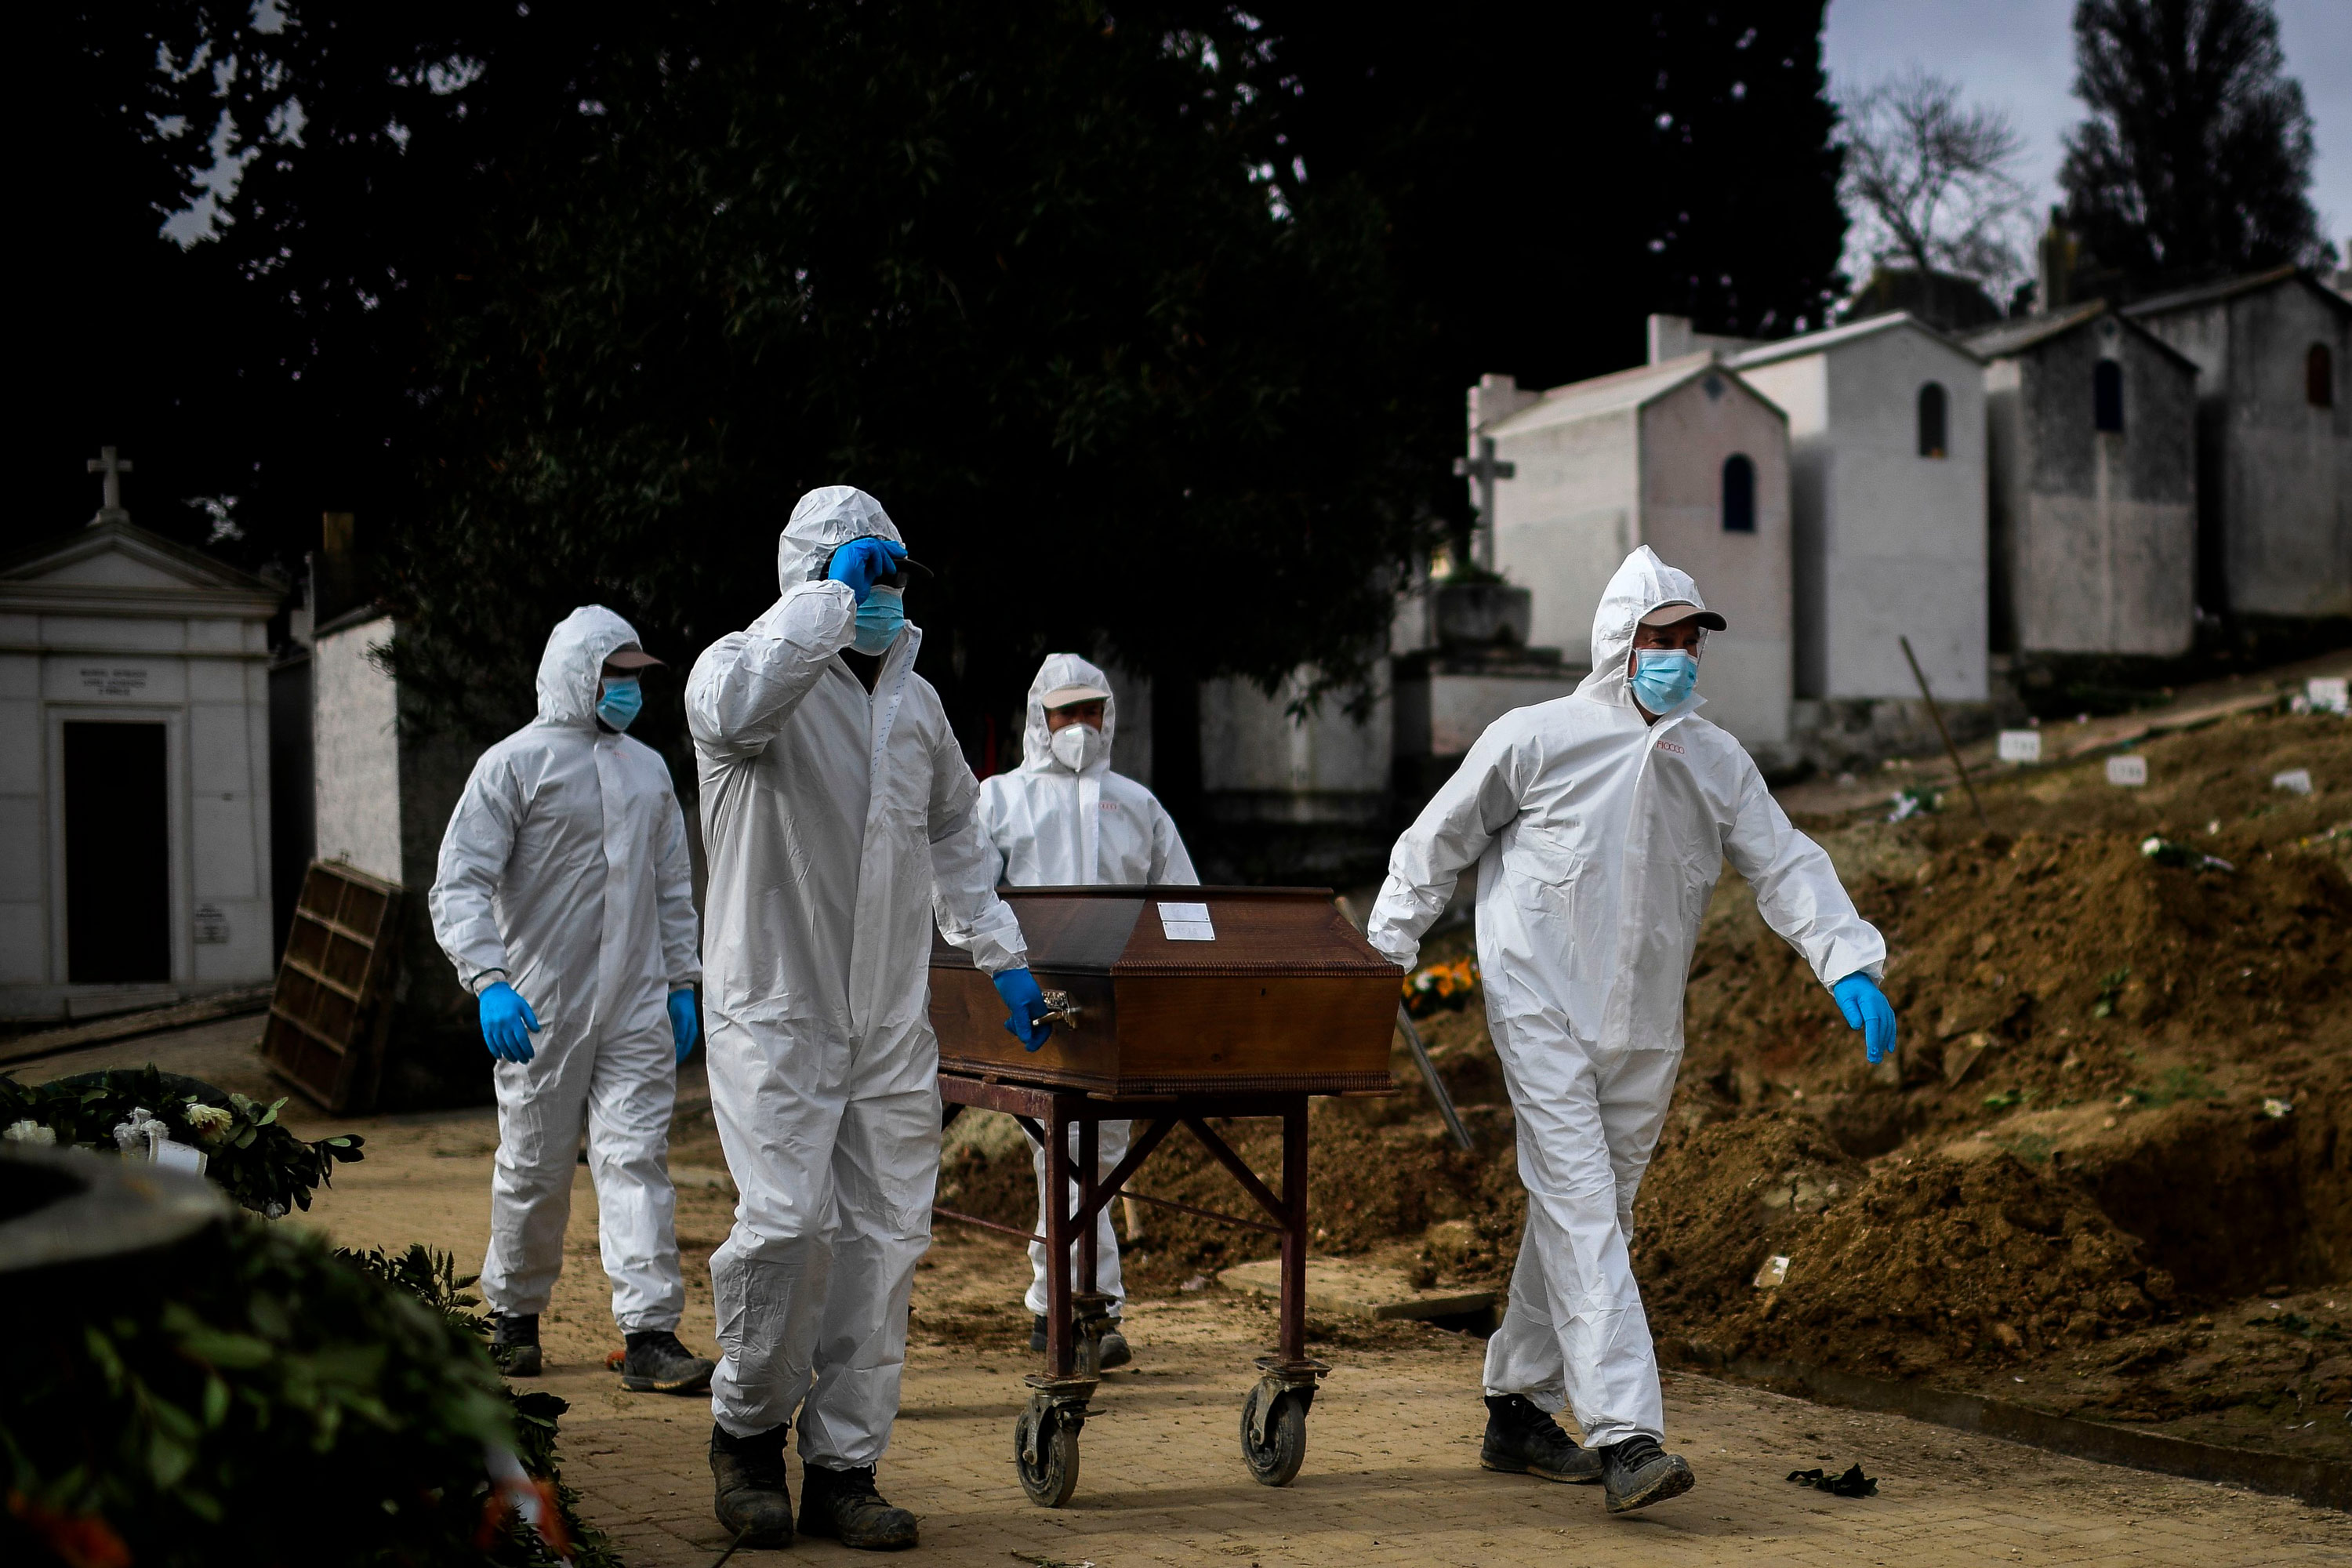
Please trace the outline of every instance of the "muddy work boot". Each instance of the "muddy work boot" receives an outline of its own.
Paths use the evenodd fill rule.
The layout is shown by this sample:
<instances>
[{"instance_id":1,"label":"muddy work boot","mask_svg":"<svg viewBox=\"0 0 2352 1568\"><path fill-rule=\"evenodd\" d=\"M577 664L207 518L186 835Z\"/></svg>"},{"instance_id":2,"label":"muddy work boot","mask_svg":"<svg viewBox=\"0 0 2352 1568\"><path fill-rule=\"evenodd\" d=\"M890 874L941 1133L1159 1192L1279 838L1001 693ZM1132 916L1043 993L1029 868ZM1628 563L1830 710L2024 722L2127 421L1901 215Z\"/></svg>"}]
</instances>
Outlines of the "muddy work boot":
<instances>
[{"instance_id":1,"label":"muddy work boot","mask_svg":"<svg viewBox=\"0 0 2352 1568\"><path fill-rule=\"evenodd\" d=\"M1693 1470L1681 1456L1665 1453L1655 1439L1645 1436L1637 1436L1600 1448L1608 1513L1629 1512L1681 1495L1696 1484Z\"/></svg>"},{"instance_id":2,"label":"muddy work boot","mask_svg":"<svg viewBox=\"0 0 2352 1568\"><path fill-rule=\"evenodd\" d=\"M876 1489L876 1468L832 1469L813 1463L804 1466L804 1489L799 1524L803 1536L834 1538L848 1548L881 1551L906 1549L918 1545L918 1521L910 1511L888 1505Z\"/></svg>"},{"instance_id":3,"label":"muddy work boot","mask_svg":"<svg viewBox=\"0 0 2352 1568\"><path fill-rule=\"evenodd\" d=\"M787 1549L793 1542L793 1521L784 1453L787 1427L783 1426L747 1437L736 1438L714 1423L709 1455L715 1483L715 1513L720 1524L746 1548Z\"/></svg>"},{"instance_id":4,"label":"muddy work boot","mask_svg":"<svg viewBox=\"0 0 2352 1568\"><path fill-rule=\"evenodd\" d=\"M511 1377L533 1377L541 1373L542 1355L539 1339L537 1314L496 1314L489 1348L492 1358L505 1374Z\"/></svg>"},{"instance_id":5,"label":"muddy work boot","mask_svg":"<svg viewBox=\"0 0 2352 1568\"><path fill-rule=\"evenodd\" d=\"M627 1391L688 1394L706 1391L716 1363L691 1354L670 1330L630 1332L625 1335L626 1350L622 1367L621 1385Z\"/></svg>"},{"instance_id":6,"label":"muddy work boot","mask_svg":"<svg viewBox=\"0 0 2352 1568\"><path fill-rule=\"evenodd\" d=\"M1600 1481L1603 1477L1601 1452L1578 1445L1550 1415L1518 1394L1486 1398L1489 1415L1481 1450L1481 1468L1501 1473L1531 1475L1552 1481L1581 1484Z\"/></svg>"},{"instance_id":7,"label":"muddy work boot","mask_svg":"<svg viewBox=\"0 0 2352 1568\"><path fill-rule=\"evenodd\" d=\"M1115 1318L1100 1335L1100 1370L1108 1370L1129 1364L1133 1359L1131 1350L1123 1335L1118 1329ZM1033 1352L1042 1353L1048 1348L1046 1320L1041 1314L1034 1317L1029 1346Z\"/></svg>"}]
</instances>

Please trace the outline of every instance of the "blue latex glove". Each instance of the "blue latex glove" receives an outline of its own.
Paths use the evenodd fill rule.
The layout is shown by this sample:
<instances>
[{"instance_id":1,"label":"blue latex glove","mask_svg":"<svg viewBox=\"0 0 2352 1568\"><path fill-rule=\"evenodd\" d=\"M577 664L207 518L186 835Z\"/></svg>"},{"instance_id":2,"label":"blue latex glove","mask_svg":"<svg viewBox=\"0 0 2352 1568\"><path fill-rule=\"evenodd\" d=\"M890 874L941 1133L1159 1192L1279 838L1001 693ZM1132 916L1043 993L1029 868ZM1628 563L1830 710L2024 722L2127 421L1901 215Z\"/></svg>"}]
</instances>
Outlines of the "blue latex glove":
<instances>
[{"instance_id":1,"label":"blue latex glove","mask_svg":"<svg viewBox=\"0 0 2352 1568\"><path fill-rule=\"evenodd\" d=\"M1895 1051L1897 1033L1895 1011L1882 991L1867 974L1858 972L1838 982L1832 993L1850 1027L1863 1030L1868 1062L1877 1064Z\"/></svg>"},{"instance_id":2,"label":"blue latex glove","mask_svg":"<svg viewBox=\"0 0 2352 1568\"><path fill-rule=\"evenodd\" d=\"M877 537L868 536L847 542L835 552L827 571L827 578L849 584L858 604L863 605L877 580L896 575L908 552L903 546Z\"/></svg>"},{"instance_id":3,"label":"blue latex glove","mask_svg":"<svg viewBox=\"0 0 2352 1568\"><path fill-rule=\"evenodd\" d=\"M698 1037L699 1025L696 994L690 987L670 992L667 1000L667 1008L674 1038L677 1063L682 1065L691 1053Z\"/></svg>"},{"instance_id":4,"label":"blue latex glove","mask_svg":"<svg viewBox=\"0 0 2352 1568\"><path fill-rule=\"evenodd\" d=\"M1049 1039L1053 1026L1043 1018L1048 1010L1040 987L1027 968L1004 971L993 976L993 984L1012 1012L1003 1026L1020 1040L1027 1051L1035 1052Z\"/></svg>"},{"instance_id":5,"label":"blue latex glove","mask_svg":"<svg viewBox=\"0 0 2352 1568\"><path fill-rule=\"evenodd\" d=\"M520 1063L531 1062L535 1053L529 1036L541 1027L529 1004L506 982L498 982L484 989L478 995L479 1020L489 1054L500 1060Z\"/></svg>"}]
</instances>

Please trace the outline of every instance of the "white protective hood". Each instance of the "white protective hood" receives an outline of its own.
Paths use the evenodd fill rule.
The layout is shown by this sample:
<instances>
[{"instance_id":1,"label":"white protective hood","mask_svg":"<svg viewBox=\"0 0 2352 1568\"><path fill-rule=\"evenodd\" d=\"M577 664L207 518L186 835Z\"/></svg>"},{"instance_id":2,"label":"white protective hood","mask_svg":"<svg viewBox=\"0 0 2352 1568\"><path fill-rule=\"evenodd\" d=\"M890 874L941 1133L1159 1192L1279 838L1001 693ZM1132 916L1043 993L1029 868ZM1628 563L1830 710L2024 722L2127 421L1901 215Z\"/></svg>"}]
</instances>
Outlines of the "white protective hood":
<instances>
[{"instance_id":1,"label":"white protective hood","mask_svg":"<svg viewBox=\"0 0 2352 1568\"><path fill-rule=\"evenodd\" d=\"M993 852L997 879L1014 886L1126 885L1194 885L1199 879L1172 819L1146 786L1112 770L1108 744L1115 733L1115 700L1105 698L1104 756L1082 772L1075 773L1053 755L1043 700L1053 691L1078 684L1110 691L1109 682L1101 668L1071 653L1047 655L1028 693L1023 765L982 782L979 816Z\"/></svg>"},{"instance_id":2,"label":"white protective hood","mask_svg":"<svg viewBox=\"0 0 2352 1568\"><path fill-rule=\"evenodd\" d=\"M1073 653L1048 654L1029 689L1024 735L1024 768L1031 770L1065 770L1053 754L1044 700L1051 692L1075 686L1086 686L1109 692L1112 688L1102 669ZM1088 772L1108 771L1116 728L1116 699L1106 696L1101 731L1104 742L1103 757Z\"/></svg>"},{"instance_id":3,"label":"white protective hood","mask_svg":"<svg viewBox=\"0 0 2352 1568\"><path fill-rule=\"evenodd\" d=\"M603 605L577 607L553 628L544 650L536 679L539 716L541 722L591 729L596 724L595 707L601 697L601 668L612 653L625 646L642 646L631 624Z\"/></svg>"},{"instance_id":4,"label":"white protective hood","mask_svg":"<svg viewBox=\"0 0 2352 1568\"><path fill-rule=\"evenodd\" d=\"M1630 657L1635 628L1642 616L1663 605L1685 602L1698 611L1707 608L1691 574L1667 564L1646 544L1632 550L1607 584L1595 613L1591 639L1591 670L1577 689L1576 696L1620 707L1632 705L1628 686ZM1696 691L1672 712L1689 712L1704 703ZM1702 630L1700 650L1703 663L1706 632Z\"/></svg>"},{"instance_id":5,"label":"white protective hood","mask_svg":"<svg viewBox=\"0 0 2352 1568\"><path fill-rule=\"evenodd\" d=\"M835 485L815 489L801 497L779 539L777 562L780 592L788 592L799 584L822 578L830 555L839 545L861 537L877 537L903 545L901 535L876 497L852 486Z\"/></svg>"}]
</instances>

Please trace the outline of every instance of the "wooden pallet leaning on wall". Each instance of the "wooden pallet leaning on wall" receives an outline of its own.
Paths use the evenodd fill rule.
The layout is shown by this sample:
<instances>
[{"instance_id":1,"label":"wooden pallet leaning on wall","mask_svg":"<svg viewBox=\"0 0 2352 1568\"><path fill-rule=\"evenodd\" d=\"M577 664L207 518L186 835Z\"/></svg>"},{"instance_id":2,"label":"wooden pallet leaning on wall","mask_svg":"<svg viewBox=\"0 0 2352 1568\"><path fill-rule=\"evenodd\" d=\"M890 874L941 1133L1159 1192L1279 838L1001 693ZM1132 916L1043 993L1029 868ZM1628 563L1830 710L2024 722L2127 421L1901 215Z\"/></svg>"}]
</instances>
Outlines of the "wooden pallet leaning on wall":
<instances>
[{"instance_id":1,"label":"wooden pallet leaning on wall","mask_svg":"<svg viewBox=\"0 0 2352 1568\"><path fill-rule=\"evenodd\" d=\"M372 1108L379 1081L396 953L401 887L367 875L341 861L316 861L309 868L293 919L265 1027L261 1051L273 1071L331 1114L362 1114Z\"/></svg>"}]
</instances>

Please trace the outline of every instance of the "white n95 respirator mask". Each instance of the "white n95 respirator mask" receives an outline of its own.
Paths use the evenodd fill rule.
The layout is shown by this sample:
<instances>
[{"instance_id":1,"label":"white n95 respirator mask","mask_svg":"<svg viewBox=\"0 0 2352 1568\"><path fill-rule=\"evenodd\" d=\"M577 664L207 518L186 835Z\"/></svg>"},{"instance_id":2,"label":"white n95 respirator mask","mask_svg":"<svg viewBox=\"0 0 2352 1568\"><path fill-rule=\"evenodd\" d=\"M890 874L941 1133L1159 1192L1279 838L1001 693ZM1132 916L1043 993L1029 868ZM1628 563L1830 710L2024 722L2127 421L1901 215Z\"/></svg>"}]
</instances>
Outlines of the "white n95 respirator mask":
<instances>
[{"instance_id":1,"label":"white n95 respirator mask","mask_svg":"<svg viewBox=\"0 0 2352 1568\"><path fill-rule=\"evenodd\" d=\"M1067 725L1052 734L1050 745L1055 759L1072 772L1082 773L1107 756L1108 744L1101 731L1090 724L1081 722Z\"/></svg>"}]
</instances>

